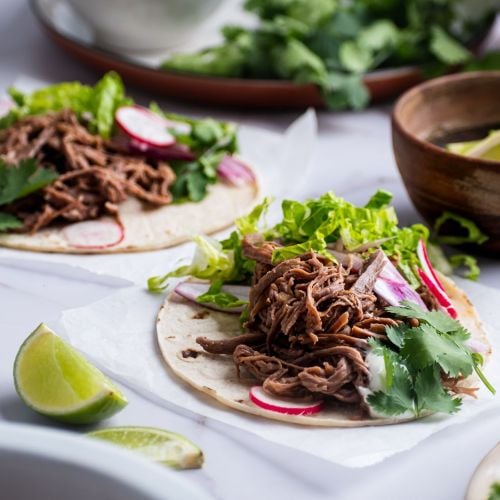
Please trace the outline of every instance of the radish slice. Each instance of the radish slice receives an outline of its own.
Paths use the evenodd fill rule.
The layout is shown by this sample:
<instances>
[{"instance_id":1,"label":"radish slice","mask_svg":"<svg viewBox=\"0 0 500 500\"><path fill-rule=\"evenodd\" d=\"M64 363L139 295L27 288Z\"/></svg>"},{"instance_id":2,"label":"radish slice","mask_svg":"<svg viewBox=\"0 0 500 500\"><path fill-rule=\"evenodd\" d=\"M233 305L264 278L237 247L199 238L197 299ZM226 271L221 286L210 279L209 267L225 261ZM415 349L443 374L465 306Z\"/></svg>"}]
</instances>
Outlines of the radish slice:
<instances>
[{"instance_id":1,"label":"radish slice","mask_svg":"<svg viewBox=\"0 0 500 500\"><path fill-rule=\"evenodd\" d=\"M301 402L277 398L266 393L261 386L254 386L250 389L249 394L250 400L256 405L263 409L289 415L310 415L318 413L322 410L324 403L322 400L313 402Z\"/></svg>"},{"instance_id":2,"label":"radish slice","mask_svg":"<svg viewBox=\"0 0 500 500\"><path fill-rule=\"evenodd\" d=\"M422 268L418 270L419 276L435 297L439 304L452 318L457 319L458 314L446 292L433 267L430 261L424 241L420 240L417 247L417 255L419 258Z\"/></svg>"},{"instance_id":3,"label":"radish slice","mask_svg":"<svg viewBox=\"0 0 500 500\"><path fill-rule=\"evenodd\" d=\"M419 268L418 273L423 282L434 296L443 310L444 310L454 319L458 318L458 313L452 304L449 298L444 291L437 286L434 282L423 270Z\"/></svg>"},{"instance_id":4,"label":"radish slice","mask_svg":"<svg viewBox=\"0 0 500 500\"><path fill-rule=\"evenodd\" d=\"M114 221L108 220L90 220L72 224L64 228L63 235L72 247L84 249L100 249L109 248L117 245L123 241L125 235L123 226Z\"/></svg>"},{"instance_id":5,"label":"radish slice","mask_svg":"<svg viewBox=\"0 0 500 500\"><path fill-rule=\"evenodd\" d=\"M435 284L438 287L446 294L445 290L434 269L430 261L426 247L424 242L421 238L417 246L417 255L420 261L422 268L425 273Z\"/></svg>"},{"instance_id":6,"label":"radish slice","mask_svg":"<svg viewBox=\"0 0 500 500\"><path fill-rule=\"evenodd\" d=\"M256 180L253 172L242 160L232 155L225 155L222 159L217 168L217 172L220 178L228 183L238 187L254 182Z\"/></svg>"},{"instance_id":7,"label":"radish slice","mask_svg":"<svg viewBox=\"0 0 500 500\"><path fill-rule=\"evenodd\" d=\"M133 106L124 106L118 109L115 115L116 123L126 134L132 138L149 145L161 147L169 146L175 143L175 139L167 130L166 124L165 120L148 109L140 106L135 105Z\"/></svg>"},{"instance_id":8,"label":"radish slice","mask_svg":"<svg viewBox=\"0 0 500 500\"><path fill-rule=\"evenodd\" d=\"M186 299L211 309L224 312L238 314L242 312L245 308L245 305L243 305L231 308L221 308L212 303L203 303L197 302L197 298L202 294L207 292L210 284L182 282L175 287L175 292L177 293ZM250 287L238 285L224 285L221 290L231 294L243 301L248 301Z\"/></svg>"},{"instance_id":9,"label":"radish slice","mask_svg":"<svg viewBox=\"0 0 500 500\"><path fill-rule=\"evenodd\" d=\"M414 290L411 287L388 258L385 254L384 259L385 264L375 283L374 288L375 293L393 306L398 306L402 301L407 300L417 304L425 310L428 309L418 293Z\"/></svg>"}]
</instances>

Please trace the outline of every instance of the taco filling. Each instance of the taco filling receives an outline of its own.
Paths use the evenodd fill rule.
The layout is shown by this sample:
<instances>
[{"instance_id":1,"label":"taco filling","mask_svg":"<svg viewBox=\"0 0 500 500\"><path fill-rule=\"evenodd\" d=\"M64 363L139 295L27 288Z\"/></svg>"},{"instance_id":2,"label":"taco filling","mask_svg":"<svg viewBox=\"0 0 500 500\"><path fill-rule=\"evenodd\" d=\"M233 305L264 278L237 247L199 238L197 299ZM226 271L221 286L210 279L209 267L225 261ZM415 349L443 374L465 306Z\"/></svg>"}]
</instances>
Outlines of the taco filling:
<instances>
[{"instance_id":1,"label":"taco filling","mask_svg":"<svg viewBox=\"0 0 500 500\"><path fill-rule=\"evenodd\" d=\"M255 177L251 169L236 156L238 145L235 125L208 119L197 120L175 115L164 114L154 103L148 108L136 105L125 94L123 83L116 73L108 73L93 87L74 82L57 84L26 94L11 88L6 112L0 119L0 232L13 234L17 239L2 238L2 245L14 241L13 246L26 247L25 241L16 236L24 233L32 235L44 229L108 216L124 228L120 210L125 202L135 202L135 212L147 217L154 209L187 202L199 203L209 196L211 185L220 184L233 190L255 184ZM146 244L157 247L164 246L161 233ZM140 247L142 235L138 235L130 244ZM156 218L142 225L158 225ZM57 250L40 244L43 250ZM175 241L179 235L171 234L170 239ZM228 198L237 194L226 194Z\"/></svg>"},{"instance_id":2,"label":"taco filling","mask_svg":"<svg viewBox=\"0 0 500 500\"><path fill-rule=\"evenodd\" d=\"M364 207L356 207L330 194L303 204L284 201L284 219L272 228L257 230L267 202L237 222L238 231L222 242L200 238L193 262L163 277L150 279L150 289L160 291L171 276L189 276L210 281L204 293L193 297L191 291L202 284L177 285L176 294L218 311L218 315L242 310L240 321L242 331L224 337L212 331L196 337L191 349L199 348L213 356L208 362L231 359L239 376L252 379L266 394L279 400L318 401L354 408L367 418L420 416L432 412L454 413L460 408L462 395L475 396L481 380L493 392L480 368L489 349L483 338L465 327L472 324L464 313L465 298L456 298L451 283L432 267L426 251L427 229L420 225L399 229L387 194L380 192ZM293 219L288 208L293 205L300 217ZM164 332L171 333L166 312ZM241 283L248 285L245 301ZM363 225L365 229L356 236L355 229ZM170 308L174 314L176 305L174 300ZM202 382L211 388L211 379Z\"/></svg>"}]
</instances>

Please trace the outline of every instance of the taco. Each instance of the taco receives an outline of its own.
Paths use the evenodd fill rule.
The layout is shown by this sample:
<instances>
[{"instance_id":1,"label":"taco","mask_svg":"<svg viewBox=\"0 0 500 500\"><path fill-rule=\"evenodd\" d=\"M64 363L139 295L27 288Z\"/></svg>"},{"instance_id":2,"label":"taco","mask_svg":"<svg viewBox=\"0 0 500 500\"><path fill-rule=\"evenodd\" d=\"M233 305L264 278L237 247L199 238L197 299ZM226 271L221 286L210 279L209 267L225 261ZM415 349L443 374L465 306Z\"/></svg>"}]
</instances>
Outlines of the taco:
<instances>
[{"instance_id":1,"label":"taco","mask_svg":"<svg viewBox=\"0 0 500 500\"><path fill-rule=\"evenodd\" d=\"M95 253L151 250L179 244L197 233L207 234L229 226L237 213L241 215L253 205L258 195L256 174L237 154L237 134L234 125L209 119L196 120L181 116L164 114L154 103L148 108L135 105L126 95L120 76L108 72L94 88L74 82L57 84L25 95L13 89L7 111L0 122L0 246L44 252Z\"/></svg>"},{"instance_id":2,"label":"taco","mask_svg":"<svg viewBox=\"0 0 500 500\"><path fill-rule=\"evenodd\" d=\"M157 337L162 355L172 372L190 385L229 407L266 418L304 425L347 427L385 424L411 420L436 412L451 413L459 411L464 396L474 397L481 382L493 390L480 369L492 351L485 332L475 309L455 283L435 270L428 259L426 247L429 232L421 224L399 229L388 193L378 192L365 207L356 207L330 193L304 203L289 201L283 202L283 220L271 228L264 229L258 224L268 203L257 206L250 215L236 221L237 228L228 239L220 242L200 237L193 262L162 277L151 278L148 285L153 292L163 290L171 277L190 276L192 280L179 284L166 300L158 315Z\"/></svg>"}]
</instances>

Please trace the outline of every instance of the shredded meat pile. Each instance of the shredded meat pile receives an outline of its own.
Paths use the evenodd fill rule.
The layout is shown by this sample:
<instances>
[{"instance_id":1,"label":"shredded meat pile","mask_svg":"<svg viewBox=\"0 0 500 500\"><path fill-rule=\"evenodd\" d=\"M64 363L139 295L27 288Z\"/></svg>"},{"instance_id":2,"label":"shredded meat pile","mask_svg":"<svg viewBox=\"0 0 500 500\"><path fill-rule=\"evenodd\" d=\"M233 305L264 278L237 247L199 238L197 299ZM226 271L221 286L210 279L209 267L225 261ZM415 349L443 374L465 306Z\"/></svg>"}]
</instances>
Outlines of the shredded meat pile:
<instances>
[{"instance_id":1,"label":"shredded meat pile","mask_svg":"<svg viewBox=\"0 0 500 500\"><path fill-rule=\"evenodd\" d=\"M73 222L96 218L104 214L117 215L118 205L131 196L154 206L170 204L172 197L168 189L175 179L173 171L166 163L129 155L117 146L95 135L90 134L84 126L80 124L75 114L68 109L55 113L24 118L0 133L0 156L9 164L16 164L22 159L34 158L40 166L55 170L60 175L55 182L41 190L8 206L7 211L17 216L23 223L22 232L34 232L56 221Z\"/></svg>"},{"instance_id":2,"label":"shredded meat pile","mask_svg":"<svg viewBox=\"0 0 500 500\"><path fill-rule=\"evenodd\" d=\"M264 390L277 396L309 398L322 393L344 403L359 403L361 399L357 387L367 385L369 372L364 360L369 338L385 339L385 326L396 325L396 320L388 317L373 291L373 286L383 266L383 253L376 251L359 272L334 263L318 254L310 253L272 265L271 256L276 243L259 241L255 236L244 239L243 253L257 262L249 299L250 316L246 323L247 333L231 339L218 341L201 338L196 340L208 353L231 354L238 369L244 368L263 384Z\"/></svg>"}]
</instances>

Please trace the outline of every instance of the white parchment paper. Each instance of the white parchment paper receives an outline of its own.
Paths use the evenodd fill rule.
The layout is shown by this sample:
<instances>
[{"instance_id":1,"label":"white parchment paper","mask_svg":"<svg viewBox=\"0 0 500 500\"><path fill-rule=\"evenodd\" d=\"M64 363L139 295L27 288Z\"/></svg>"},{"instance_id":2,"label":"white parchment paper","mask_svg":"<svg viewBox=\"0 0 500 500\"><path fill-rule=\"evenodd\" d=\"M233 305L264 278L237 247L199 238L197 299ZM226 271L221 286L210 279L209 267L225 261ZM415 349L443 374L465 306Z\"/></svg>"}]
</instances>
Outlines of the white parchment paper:
<instances>
[{"instance_id":1,"label":"white parchment paper","mask_svg":"<svg viewBox=\"0 0 500 500\"><path fill-rule=\"evenodd\" d=\"M278 199L285 197L299 197L301 185L297 180L306 178L311 167L317 136L317 122L315 113L312 109L307 111L292 123L283 134L277 132L250 126L242 126L238 129L241 154L255 169L261 182L262 192ZM97 274L118 278L141 285L149 275L163 273L166 266L171 267L179 257L191 254L188 243L172 249L128 254L94 255L80 255L48 254L0 248L0 260L18 267L38 270L43 269L44 263L55 264L64 264L85 269ZM15 81L15 86L26 92L47 84L27 77L22 77Z\"/></svg>"},{"instance_id":2,"label":"white parchment paper","mask_svg":"<svg viewBox=\"0 0 500 500\"><path fill-rule=\"evenodd\" d=\"M426 438L446 427L466 422L488 409L500 408L500 397L493 397L485 389L481 389L477 400L465 400L461 412L453 416L435 415L418 421L390 426L347 429L308 428L283 424L244 414L222 406L178 380L163 363L156 344L155 319L163 298L149 294L141 287L129 287L87 307L65 311L61 319L62 327L71 343L86 354L103 369L125 383L158 401L218 420L273 442L309 453L335 463L353 467L360 467L374 464L399 452L410 449ZM487 326L497 323L500 292L463 280L457 280L476 306L489 332L494 351L486 369L486 373L493 385L500 390L500 331Z\"/></svg>"}]
</instances>

